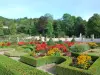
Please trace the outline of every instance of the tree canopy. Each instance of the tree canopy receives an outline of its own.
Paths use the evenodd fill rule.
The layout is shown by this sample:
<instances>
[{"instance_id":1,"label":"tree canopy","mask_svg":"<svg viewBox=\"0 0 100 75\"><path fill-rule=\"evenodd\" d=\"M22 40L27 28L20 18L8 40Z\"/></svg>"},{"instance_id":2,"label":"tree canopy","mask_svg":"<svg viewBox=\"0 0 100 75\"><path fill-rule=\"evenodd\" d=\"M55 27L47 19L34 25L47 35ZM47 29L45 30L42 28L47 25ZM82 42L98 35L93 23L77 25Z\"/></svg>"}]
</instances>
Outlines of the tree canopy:
<instances>
[{"instance_id":1,"label":"tree canopy","mask_svg":"<svg viewBox=\"0 0 100 75\"><path fill-rule=\"evenodd\" d=\"M78 17L71 15L67 13L63 14L61 18L59 19L53 19L53 16L50 14L48 13L44 15L39 17L40 18L27 18L27 17L15 19L11 19L5 18L1 16L0 17L0 35L7 35L11 34L12 35L22 33L32 35L40 35L40 34L44 36L46 35L50 37L53 36L58 37L67 36L72 37L74 35L78 37L80 34L81 33L83 34L81 35L91 36L93 33L96 37L100 37L100 15L96 13L92 16L90 17L88 21L87 21L83 19L81 18L83 17L78 16ZM5 29L3 28L4 26L8 26L8 29Z\"/></svg>"}]
</instances>

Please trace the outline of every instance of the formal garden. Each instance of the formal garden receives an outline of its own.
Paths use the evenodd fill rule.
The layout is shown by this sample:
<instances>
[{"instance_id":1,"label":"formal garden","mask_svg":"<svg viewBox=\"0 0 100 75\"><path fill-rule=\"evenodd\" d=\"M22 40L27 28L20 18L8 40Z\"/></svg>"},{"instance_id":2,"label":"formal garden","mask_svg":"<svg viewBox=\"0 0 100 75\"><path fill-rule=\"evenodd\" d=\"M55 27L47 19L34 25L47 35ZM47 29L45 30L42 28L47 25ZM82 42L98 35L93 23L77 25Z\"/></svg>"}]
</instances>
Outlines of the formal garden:
<instances>
[{"instance_id":1,"label":"formal garden","mask_svg":"<svg viewBox=\"0 0 100 75\"><path fill-rule=\"evenodd\" d=\"M91 42L76 42L74 38L70 41L67 40L63 41L61 40L57 41L53 41L52 37L51 39L50 37L48 41L46 41L47 38L43 38L46 39L43 42L40 36L39 40L35 39L23 40L24 41L14 42L15 38L13 38L9 41L4 41L0 42L0 75L99 75L100 71L100 57L99 59L100 53L100 45L99 43ZM47 68L46 69L46 70L43 69ZM11 41L12 40L14 41ZM48 65L50 66L47 66ZM44 66L46 67L43 67Z\"/></svg>"},{"instance_id":2,"label":"formal garden","mask_svg":"<svg viewBox=\"0 0 100 75\"><path fill-rule=\"evenodd\" d=\"M80 17L78 17L65 13L62 17L61 19L53 19L53 16L50 14L46 14L42 16L39 18L27 18L27 17L16 19L11 19L5 18L0 16L0 75L100 75L100 16L99 14L95 14L91 17L90 17L88 21L84 20ZM90 40L91 41L87 41L83 38L86 38ZM93 40L98 39L96 42ZM77 41L77 39L80 39L80 41Z\"/></svg>"}]
</instances>

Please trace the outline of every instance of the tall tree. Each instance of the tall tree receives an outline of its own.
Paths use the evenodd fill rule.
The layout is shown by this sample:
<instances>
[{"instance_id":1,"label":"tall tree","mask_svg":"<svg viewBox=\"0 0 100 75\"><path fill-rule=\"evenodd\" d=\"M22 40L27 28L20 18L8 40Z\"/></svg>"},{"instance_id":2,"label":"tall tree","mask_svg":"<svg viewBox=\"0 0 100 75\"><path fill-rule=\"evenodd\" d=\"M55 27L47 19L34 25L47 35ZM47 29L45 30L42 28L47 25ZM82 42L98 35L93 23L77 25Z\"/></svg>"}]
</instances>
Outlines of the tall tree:
<instances>
[{"instance_id":1,"label":"tall tree","mask_svg":"<svg viewBox=\"0 0 100 75\"><path fill-rule=\"evenodd\" d=\"M53 33L53 19L52 15L47 13L48 14L43 15L47 18L46 30L47 28L47 33L46 34L51 37L52 37Z\"/></svg>"},{"instance_id":2,"label":"tall tree","mask_svg":"<svg viewBox=\"0 0 100 75\"><path fill-rule=\"evenodd\" d=\"M47 17L43 16L41 16L38 21L38 23L37 28L39 33L41 34L45 34L45 31L47 23Z\"/></svg>"},{"instance_id":3,"label":"tall tree","mask_svg":"<svg viewBox=\"0 0 100 75\"><path fill-rule=\"evenodd\" d=\"M53 24L54 32L54 33L56 37L61 36L62 29L61 28L61 20L55 20Z\"/></svg>"},{"instance_id":4,"label":"tall tree","mask_svg":"<svg viewBox=\"0 0 100 75\"><path fill-rule=\"evenodd\" d=\"M17 28L16 30L17 27L15 26L17 26L15 22L13 21L11 21L9 26L9 30L11 35L15 35L17 32Z\"/></svg>"},{"instance_id":5,"label":"tall tree","mask_svg":"<svg viewBox=\"0 0 100 75\"><path fill-rule=\"evenodd\" d=\"M63 21L62 19L63 23L63 31L67 34L65 35L72 36L73 35L73 31L74 21L71 15L66 13L66 14L63 15Z\"/></svg>"},{"instance_id":6,"label":"tall tree","mask_svg":"<svg viewBox=\"0 0 100 75\"><path fill-rule=\"evenodd\" d=\"M75 27L75 35L78 36L79 36L81 32L82 35L85 35L86 27L86 21L81 18L82 17L78 17L76 18Z\"/></svg>"},{"instance_id":7,"label":"tall tree","mask_svg":"<svg viewBox=\"0 0 100 75\"><path fill-rule=\"evenodd\" d=\"M89 37L92 33L93 34L98 37L100 37L100 15L98 14L94 14L93 16L89 18L87 25L87 33Z\"/></svg>"},{"instance_id":8,"label":"tall tree","mask_svg":"<svg viewBox=\"0 0 100 75\"><path fill-rule=\"evenodd\" d=\"M3 28L3 24L1 20L0 23L0 36L3 36L4 35Z\"/></svg>"}]
</instances>

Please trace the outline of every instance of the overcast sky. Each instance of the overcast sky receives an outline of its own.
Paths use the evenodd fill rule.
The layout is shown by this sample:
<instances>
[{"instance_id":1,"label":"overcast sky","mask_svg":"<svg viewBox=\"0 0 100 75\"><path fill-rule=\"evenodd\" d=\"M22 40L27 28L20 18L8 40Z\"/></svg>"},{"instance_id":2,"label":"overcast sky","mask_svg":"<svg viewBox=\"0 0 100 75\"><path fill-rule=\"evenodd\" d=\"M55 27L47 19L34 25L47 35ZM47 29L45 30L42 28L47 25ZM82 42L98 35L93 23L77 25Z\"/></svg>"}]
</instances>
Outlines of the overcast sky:
<instances>
[{"instance_id":1,"label":"overcast sky","mask_svg":"<svg viewBox=\"0 0 100 75\"><path fill-rule=\"evenodd\" d=\"M27 17L32 18L39 17L45 14L45 13L49 13L53 15L54 19L58 19L62 17L64 13L68 13L75 16L81 16L82 18L87 20L90 17L95 13L98 13L99 15L100 11L100 0L0 0L0 16L2 16L8 18L18 18Z\"/></svg>"}]
</instances>

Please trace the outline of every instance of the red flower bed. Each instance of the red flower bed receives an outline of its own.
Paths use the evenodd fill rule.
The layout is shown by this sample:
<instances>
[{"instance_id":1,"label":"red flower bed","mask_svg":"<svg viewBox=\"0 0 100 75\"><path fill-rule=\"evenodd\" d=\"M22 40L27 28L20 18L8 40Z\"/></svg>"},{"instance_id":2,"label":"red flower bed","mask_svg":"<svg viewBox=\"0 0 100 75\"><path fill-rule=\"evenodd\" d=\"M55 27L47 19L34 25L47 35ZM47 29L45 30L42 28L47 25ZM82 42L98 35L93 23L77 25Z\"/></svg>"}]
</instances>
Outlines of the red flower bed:
<instances>
[{"instance_id":1,"label":"red flower bed","mask_svg":"<svg viewBox=\"0 0 100 75\"><path fill-rule=\"evenodd\" d=\"M8 42L7 41L6 46L10 46L11 44L12 43Z\"/></svg>"},{"instance_id":2,"label":"red flower bed","mask_svg":"<svg viewBox=\"0 0 100 75\"><path fill-rule=\"evenodd\" d=\"M48 45L44 42L40 44L36 44L36 50L38 51L42 50L46 50L47 46Z\"/></svg>"},{"instance_id":3,"label":"red flower bed","mask_svg":"<svg viewBox=\"0 0 100 75\"><path fill-rule=\"evenodd\" d=\"M18 42L18 46L19 45L22 46L20 45L25 45L25 42L21 41L22 42Z\"/></svg>"},{"instance_id":4,"label":"red flower bed","mask_svg":"<svg viewBox=\"0 0 100 75\"><path fill-rule=\"evenodd\" d=\"M57 44L53 46L48 46L49 49L53 48L51 49L56 48L57 48L63 51L63 52L67 52L68 50L64 44Z\"/></svg>"},{"instance_id":5,"label":"red flower bed","mask_svg":"<svg viewBox=\"0 0 100 75\"><path fill-rule=\"evenodd\" d=\"M65 44L69 45L67 46L70 47L75 44L75 42L65 41Z\"/></svg>"}]
</instances>

